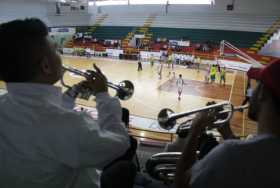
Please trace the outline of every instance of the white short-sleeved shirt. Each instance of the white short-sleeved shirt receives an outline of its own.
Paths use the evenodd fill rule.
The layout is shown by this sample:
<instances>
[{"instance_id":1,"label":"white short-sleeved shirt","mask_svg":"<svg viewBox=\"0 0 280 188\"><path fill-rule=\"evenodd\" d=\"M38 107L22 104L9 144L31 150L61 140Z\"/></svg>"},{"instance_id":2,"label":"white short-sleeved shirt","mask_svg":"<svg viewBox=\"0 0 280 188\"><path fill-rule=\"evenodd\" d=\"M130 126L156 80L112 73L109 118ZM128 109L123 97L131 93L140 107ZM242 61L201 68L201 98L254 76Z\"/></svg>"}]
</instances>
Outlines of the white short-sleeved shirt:
<instances>
[{"instance_id":1,"label":"white short-sleeved shirt","mask_svg":"<svg viewBox=\"0 0 280 188\"><path fill-rule=\"evenodd\" d=\"M178 78L180 79L177 79L176 83L178 87L178 88L182 88L184 84L184 82L182 78Z\"/></svg>"},{"instance_id":2,"label":"white short-sleeved shirt","mask_svg":"<svg viewBox=\"0 0 280 188\"><path fill-rule=\"evenodd\" d=\"M83 181L79 186L84 188L91 187L97 187L98 183L98 176L95 169L101 169L126 151L129 146L129 137L121 121L121 108L118 99L110 97L107 93L99 93L96 97L98 116L98 121L93 120L91 116L84 112L76 112L71 109L65 109L63 102L61 89L50 85L11 83L7 84L8 93L1 96L0 101L1 106L0 111L0 174L1 178L0 185L1 188L63 188L72 181L73 173L79 169L83 169L87 172L87 168L92 172L88 175L87 181Z\"/></svg>"}]
</instances>

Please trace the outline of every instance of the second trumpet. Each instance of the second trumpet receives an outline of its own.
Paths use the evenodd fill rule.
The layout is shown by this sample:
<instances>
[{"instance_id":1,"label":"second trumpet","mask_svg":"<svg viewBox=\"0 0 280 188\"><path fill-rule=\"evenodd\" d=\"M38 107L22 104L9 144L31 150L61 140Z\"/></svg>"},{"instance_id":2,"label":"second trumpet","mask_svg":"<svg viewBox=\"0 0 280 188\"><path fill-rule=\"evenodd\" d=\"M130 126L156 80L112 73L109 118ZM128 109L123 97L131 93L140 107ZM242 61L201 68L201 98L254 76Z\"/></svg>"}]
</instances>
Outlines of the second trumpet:
<instances>
[{"instance_id":1,"label":"second trumpet","mask_svg":"<svg viewBox=\"0 0 280 188\"><path fill-rule=\"evenodd\" d=\"M114 84L110 82L107 82L107 85L108 87L116 90L116 95L119 99L123 100L127 100L131 98L134 92L134 86L132 82L128 80L124 80L117 84ZM64 72L67 71L80 76L84 77L88 77L90 74L90 73L85 71L85 72L65 65L63 65ZM68 87L66 88L71 88L71 86L67 85L62 78L61 82L63 86Z\"/></svg>"},{"instance_id":2,"label":"second trumpet","mask_svg":"<svg viewBox=\"0 0 280 188\"><path fill-rule=\"evenodd\" d=\"M218 115L217 120L218 121L214 122L214 126L218 127L229 121L232 117L234 111L239 111L239 110L248 108L248 105L241 106L235 107L229 102L225 101L227 102L222 102L215 104L196 109L189 111L175 114L171 109L166 108L161 110L158 115L158 121L161 128L168 130L172 129L176 124L176 120L182 118L193 115L199 112L203 112L216 110ZM192 118L188 119L191 120Z\"/></svg>"}]
</instances>

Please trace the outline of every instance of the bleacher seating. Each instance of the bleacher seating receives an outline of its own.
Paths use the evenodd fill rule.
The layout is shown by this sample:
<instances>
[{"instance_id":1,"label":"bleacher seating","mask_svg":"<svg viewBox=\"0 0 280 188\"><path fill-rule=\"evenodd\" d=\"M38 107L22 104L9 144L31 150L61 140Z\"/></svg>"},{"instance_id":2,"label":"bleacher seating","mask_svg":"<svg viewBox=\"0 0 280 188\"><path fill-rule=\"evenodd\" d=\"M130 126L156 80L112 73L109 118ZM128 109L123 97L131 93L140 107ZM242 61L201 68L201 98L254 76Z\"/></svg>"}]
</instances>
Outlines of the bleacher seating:
<instances>
[{"instance_id":1,"label":"bleacher seating","mask_svg":"<svg viewBox=\"0 0 280 188\"><path fill-rule=\"evenodd\" d=\"M111 14L109 13L107 18L105 19L101 25L102 26L131 26L136 27L143 26L145 22L149 15L139 14L120 14L114 15L116 14Z\"/></svg>"},{"instance_id":2,"label":"bleacher seating","mask_svg":"<svg viewBox=\"0 0 280 188\"><path fill-rule=\"evenodd\" d=\"M251 46L261 35L262 33L251 32L233 31L212 30L202 29L185 29L175 28L177 29L171 28L160 28L152 27L154 28L150 28L150 32L154 34L153 35L154 39L159 38L163 38L167 37L169 39L178 39L176 40L184 39L188 39L195 43L199 43L207 41L212 41L218 43L223 40L226 40L235 45L242 48L246 48Z\"/></svg>"},{"instance_id":3,"label":"bleacher seating","mask_svg":"<svg viewBox=\"0 0 280 188\"><path fill-rule=\"evenodd\" d=\"M133 30L133 27L111 26L101 26L97 28L93 35L94 38L103 39L123 39L127 34Z\"/></svg>"},{"instance_id":4,"label":"bleacher seating","mask_svg":"<svg viewBox=\"0 0 280 188\"><path fill-rule=\"evenodd\" d=\"M279 17L276 15L260 15L260 16L244 14L224 13L195 13L185 13L178 13L168 14L168 16L164 15L158 15L152 26L153 27L160 27L181 28L202 29L219 30L242 31L259 32L263 32Z\"/></svg>"},{"instance_id":5,"label":"bleacher seating","mask_svg":"<svg viewBox=\"0 0 280 188\"><path fill-rule=\"evenodd\" d=\"M271 56L280 57L279 47L280 45L280 28L277 32L276 31L264 46L263 46L259 53L262 55L266 55Z\"/></svg>"},{"instance_id":6,"label":"bleacher seating","mask_svg":"<svg viewBox=\"0 0 280 188\"><path fill-rule=\"evenodd\" d=\"M186 12L187 13L173 13L166 15L162 14L158 14L155 18L148 31L153 34L153 38L184 39L189 39L193 42L203 42L208 41L219 42L222 40L226 40L237 46L237 47L246 48L250 47L261 35L278 17L275 15L265 15L253 16L248 14L222 13L211 13L211 12L195 14ZM122 39L130 32L137 27L142 26L149 15L129 13L115 15L109 13L107 18L103 22L94 34L95 37L101 39Z\"/></svg>"},{"instance_id":7,"label":"bleacher seating","mask_svg":"<svg viewBox=\"0 0 280 188\"><path fill-rule=\"evenodd\" d=\"M262 33L253 32L231 31L214 30L198 29L194 29L172 28L168 28L150 27L149 32L153 34L153 39L161 38L165 38L178 40L183 39L190 39L192 42L197 43L211 41L218 43L222 40L226 40L238 47L243 48L248 48L260 37ZM94 33L94 37L100 39L122 39L130 32L134 29L134 27L122 26L99 26Z\"/></svg>"},{"instance_id":8,"label":"bleacher seating","mask_svg":"<svg viewBox=\"0 0 280 188\"><path fill-rule=\"evenodd\" d=\"M245 14L246 13L240 14L222 12L224 13L210 13L212 12L202 13L204 12L193 14L195 13L188 12L184 13L172 13L167 15L163 14L158 14L150 27L183 28L200 29L221 30L240 31L260 32L264 32L267 28L271 26L272 24L278 17L277 15L258 15L260 16ZM105 26L142 26L149 15L138 14L130 13L114 15L109 13L109 14L105 21L100 25Z\"/></svg>"}]
</instances>

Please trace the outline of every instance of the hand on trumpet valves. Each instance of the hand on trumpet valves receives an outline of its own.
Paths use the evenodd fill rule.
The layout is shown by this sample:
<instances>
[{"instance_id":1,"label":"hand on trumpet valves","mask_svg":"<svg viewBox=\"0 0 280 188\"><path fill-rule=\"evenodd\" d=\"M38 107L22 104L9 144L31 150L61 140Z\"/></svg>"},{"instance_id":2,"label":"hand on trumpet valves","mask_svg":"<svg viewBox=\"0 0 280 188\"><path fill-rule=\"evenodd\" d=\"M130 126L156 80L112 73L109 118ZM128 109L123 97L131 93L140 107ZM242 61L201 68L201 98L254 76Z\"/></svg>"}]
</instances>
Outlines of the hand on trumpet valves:
<instances>
[{"instance_id":1,"label":"hand on trumpet valves","mask_svg":"<svg viewBox=\"0 0 280 188\"><path fill-rule=\"evenodd\" d=\"M83 86L91 90L94 94L95 96L98 93L104 92L108 92L107 79L106 77L96 65L93 65L95 71L91 71L89 70L87 71L88 75L86 77L86 81L83 82Z\"/></svg>"},{"instance_id":2,"label":"hand on trumpet valves","mask_svg":"<svg viewBox=\"0 0 280 188\"><path fill-rule=\"evenodd\" d=\"M201 112L197 113L196 117L193 119L192 123L192 127L191 129L196 132L199 133L203 132L206 128L207 127L211 127L217 119L217 111L213 110L208 110L210 111Z\"/></svg>"}]
</instances>

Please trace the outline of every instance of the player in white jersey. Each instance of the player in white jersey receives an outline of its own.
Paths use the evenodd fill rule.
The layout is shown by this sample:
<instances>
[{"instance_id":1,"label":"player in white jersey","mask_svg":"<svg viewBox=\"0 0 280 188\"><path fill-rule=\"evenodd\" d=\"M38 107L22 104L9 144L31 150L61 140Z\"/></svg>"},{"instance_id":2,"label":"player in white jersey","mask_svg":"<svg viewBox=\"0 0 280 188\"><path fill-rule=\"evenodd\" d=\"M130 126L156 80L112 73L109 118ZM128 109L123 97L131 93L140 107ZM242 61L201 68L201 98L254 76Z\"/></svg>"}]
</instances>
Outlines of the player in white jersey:
<instances>
[{"instance_id":1,"label":"player in white jersey","mask_svg":"<svg viewBox=\"0 0 280 188\"><path fill-rule=\"evenodd\" d=\"M158 67L158 71L159 79L163 78L162 77L163 63L164 62L159 62Z\"/></svg>"},{"instance_id":2,"label":"player in white jersey","mask_svg":"<svg viewBox=\"0 0 280 188\"><path fill-rule=\"evenodd\" d=\"M172 72L173 76L171 79L174 79L175 78L175 74L174 65L176 60L174 56L175 55L169 55L168 59L168 63L166 64L168 64L167 69L168 67L168 76L167 76L170 80L170 78Z\"/></svg>"},{"instance_id":3,"label":"player in white jersey","mask_svg":"<svg viewBox=\"0 0 280 188\"><path fill-rule=\"evenodd\" d=\"M173 76L172 80L173 79L175 78L175 69L176 59L173 55L172 65L171 63L171 69Z\"/></svg>"},{"instance_id":4,"label":"player in white jersey","mask_svg":"<svg viewBox=\"0 0 280 188\"><path fill-rule=\"evenodd\" d=\"M185 85L183 78L182 80L182 75L180 74L178 79L177 79L176 83L178 90L178 100L180 101L181 100L181 96L183 88L184 83Z\"/></svg>"}]
</instances>

